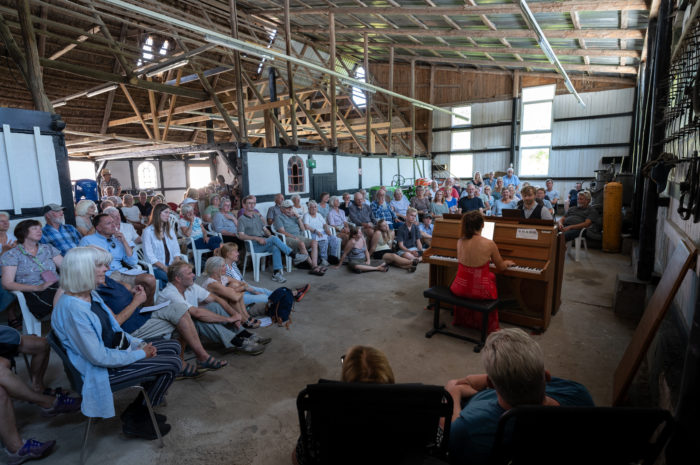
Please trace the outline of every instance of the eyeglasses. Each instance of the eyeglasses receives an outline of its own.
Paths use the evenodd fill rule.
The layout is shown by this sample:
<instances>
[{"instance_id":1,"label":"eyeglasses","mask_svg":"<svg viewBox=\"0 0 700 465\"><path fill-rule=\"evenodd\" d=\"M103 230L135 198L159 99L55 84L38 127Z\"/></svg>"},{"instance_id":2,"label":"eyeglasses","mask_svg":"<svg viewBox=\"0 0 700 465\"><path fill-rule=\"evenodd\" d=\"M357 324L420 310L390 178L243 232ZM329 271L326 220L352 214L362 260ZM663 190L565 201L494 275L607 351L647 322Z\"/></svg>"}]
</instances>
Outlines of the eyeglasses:
<instances>
[{"instance_id":1,"label":"eyeglasses","mask_svg":"<svg viewBox=\"0 0 700 465\"><path fill-rule=\"evenodd\" d=\"M110 247L114 249L116 248L116 243L115 243L113 238L109 238L111 239L108 239L109 244L110 242Z\"/></svg>"}]
</instances>

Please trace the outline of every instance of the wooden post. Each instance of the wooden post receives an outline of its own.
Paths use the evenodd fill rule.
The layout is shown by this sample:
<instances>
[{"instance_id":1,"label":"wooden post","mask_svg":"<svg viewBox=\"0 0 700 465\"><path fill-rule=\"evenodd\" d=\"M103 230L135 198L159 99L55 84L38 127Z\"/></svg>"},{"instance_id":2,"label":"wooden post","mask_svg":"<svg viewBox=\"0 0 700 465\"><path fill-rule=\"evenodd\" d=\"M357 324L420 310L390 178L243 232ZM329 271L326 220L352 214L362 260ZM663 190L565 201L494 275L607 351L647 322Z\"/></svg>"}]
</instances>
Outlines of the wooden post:
<instances>
[{"instance_id":1,"label":"wooden post","mask_svg":"<svg viewBox=\"0 0 700 465\"><path fill-rule=\"evenodd\" d=\"M388 99L388 120L389 124L387 136L387 156L391 156L392 136L392 129L393 107L393 96L389 94ZM389 78L388 89L393 92L394 86L394 47L390 47L389 70Z\"/></svg>"},{"instance_id":2,"label":"wooden post","mask_svg":"<svg viewBox=\"0 0 700 465\"><path fill-rule=\"evenodd\" d=\"M432 160L432 156L431 154L433 146L433 131L434 125L432 112L429 112L428 119L428 128L427 145L428 155ZM436 69L435 65L431 65L430 68L429 101L427 102L434 105L435 79Z\"/></svg>"},{"instance_id":3,"label":"wooden post","mask_svg":"<svg viewBox=\"0 0 700 465\"><path fill-rule=\"evenodd\" d=\"M414 157L416 156L416 113L415 106L411 104L410 107L411 134L410 147L410 155ZM410 88L410 97L415 99L415 60L411 60Z\"/></svg>"},{"instance_id":4,"label":"wooden post","mask_svg":"<svg viewBox=\"0 0 700 465\"><path fill-rule=\"evenodd\" d=\"M247 129L247 125L245 117L245 109L243 95L244 90L241 76L242 70L241 66L240 53L238 50L234 50L234 63L236 70L235 80L236 86L238 118L238 126L240 134L240 143L248 143ZM230 0L230 10L232 34L233 38L238 39L238 24L236 0Z\"/></svg>"},{"instance_id":5,"label":"wooden post","mask_svg":"<svg viewBox=\"0 0 700 465\"><path fill-rule=\"evenodd\" d=\"M17 0L17 6L18 16L20 22L26 60L26 67L29 89L31 93L35 109L40 111L53 113L53 108L45 92L43 84L37 43L31 19L30 5L28 0Z\"/></svg>"},{"instance_id":6,"label":"wooden post","mask_svg":"<svg viewBox=\"0 0 700 465\"><path fill-rule=\"evenodd\" d=\"M331 131L331 144L332 148L337 148L338 144L337 137L337 129L336 125L337 113L336 88L336 78L332 74L330 77L330 89L331 111L330 115ZM336 45L334 13L329 13L330 49L330 59L329 68L335 71L336 59Z\"/></svg>"},{"instance_id":7,"label":"wooden post","mask_svg":"<svg viewBox=\"0 0 700 465\"><path fill-rule=\"evenodd\" d=\"M298 141L296 115L296 106L292 67L292 62L287 59L287 69L288 85L290 105L289 109L292 132L292 145L298 146ZM289 0L285 0L284 6L285 14L285 32L286 54L291 56L292 52L291 39L291 30L289 10Z\"/></svg>"},{"instance_id":8,"label":"wooden post","mask_svg":"<svg viewBox=\"0 0 700 465\"><path fill-rule=\"evenodd\" d=\"M375 153L375 145L374 136L371 130L372 123L371 116L371 102L372 94L369 92L365 92L366 102L365 110L366 126L366 141L367 151L371 153ZM369 67L368 40L368 34L364 34L364 60L365 80L368 84L370 82Z\"/></svg>"}]
</instances>

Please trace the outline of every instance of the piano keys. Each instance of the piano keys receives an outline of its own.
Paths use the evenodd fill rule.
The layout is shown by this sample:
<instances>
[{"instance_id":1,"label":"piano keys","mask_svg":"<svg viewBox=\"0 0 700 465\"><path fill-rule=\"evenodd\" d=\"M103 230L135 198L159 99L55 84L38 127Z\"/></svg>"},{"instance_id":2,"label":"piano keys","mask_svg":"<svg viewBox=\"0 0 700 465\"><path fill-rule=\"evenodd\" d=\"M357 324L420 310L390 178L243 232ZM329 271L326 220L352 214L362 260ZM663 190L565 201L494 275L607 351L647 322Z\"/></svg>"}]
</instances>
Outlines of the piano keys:
<instances>
[{"instance_id":1,"label":"piano keys","mask_svg":"<svg viewBox=\"0 0 700 465\"><path fill-rule=\"evenodd\" d=\"M543 331L548 327L551 316L557 312L561 302L561 291L565 246L563 235L558 233L556 226L551 222L486 217L484 221L495 223L493 239L496 243L503 258L513 260L517 265L498 273L492 263L491 267L496 275L499 298L501 302L499 306L499 317L501 321L532 328ZM430 265L429 276L429 286L450 286L456 275L458 266L456 247L457 241L460 236L460 219L454 218L436 219L431 246L423 255L424 261Z\"/></svg>"}]
</instances>

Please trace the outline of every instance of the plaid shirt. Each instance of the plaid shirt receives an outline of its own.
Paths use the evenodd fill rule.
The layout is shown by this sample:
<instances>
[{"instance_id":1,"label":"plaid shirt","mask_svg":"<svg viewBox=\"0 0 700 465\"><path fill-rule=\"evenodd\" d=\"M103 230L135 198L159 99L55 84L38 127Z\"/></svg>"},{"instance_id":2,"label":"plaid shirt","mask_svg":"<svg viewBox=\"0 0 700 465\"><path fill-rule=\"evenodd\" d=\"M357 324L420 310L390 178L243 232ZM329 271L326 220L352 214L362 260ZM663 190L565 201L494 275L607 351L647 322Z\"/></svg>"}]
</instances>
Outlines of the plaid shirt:
<instances>
[{"instance_id":1,"label":"plaid shirt","mask_svg":"<svg viewBox=\"0 0 700 465\"><path fill-rule=\"evenodd\" d=\"M65 255L67 251L77 246L82 238L82 236L74 226L65 224L60 226L58 230L48 224L46 224L42 229L42 237L40 242L46 244L50 244L57 248L60 251L61 255Z\"/></svg>"},{"instance_id":2,"label":"plaid shirt","mask_svg":"<svg viewBox=\"0 0 700 465\"><path fill-rule=\"evenodd\" d=\"M383 218L389 225L390 229L393 229L393 225L396 219L396 215L390 208L386 202L385 202L380 205L375 201L371 203L371 209L377 222Z\"/></svg>"}]
</instances>

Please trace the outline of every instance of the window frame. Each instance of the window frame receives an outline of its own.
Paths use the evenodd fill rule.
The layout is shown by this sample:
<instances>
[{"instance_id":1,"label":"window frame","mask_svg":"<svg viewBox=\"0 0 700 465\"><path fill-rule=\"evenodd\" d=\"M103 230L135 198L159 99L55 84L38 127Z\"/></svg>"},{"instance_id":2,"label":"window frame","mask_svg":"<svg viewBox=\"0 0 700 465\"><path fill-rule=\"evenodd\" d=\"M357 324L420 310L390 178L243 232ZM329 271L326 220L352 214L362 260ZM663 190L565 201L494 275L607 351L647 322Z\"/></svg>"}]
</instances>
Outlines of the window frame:
<instances>
[{"instance_id":1,"label":"window frame","mask_svg":"<svg viewBox=\"0 0 700 465\"><path fill-rule=\"evenodd\" d=\"M297 155L293 155L287 162L287 193L292 194L306 192L305 179L305 171L304 160ZM293 174L294 168L297 168L297 172Z\"/></svg>"},{"instance_id":2,"label":"window frame","mask_svg":"<svg viewBox=\"0 0 700 465\"><path fill-rule=\"evenodd\" d=\"M529 87L552 87L552 95L550 99L541 99L524 101L526 100L521 97L520 110L520 130L518 136L518 171L520 175L531 176L535 176L548 175L552 152L554 113L554 99L556 96L556 84L547 84L539 86L533 86ZM528 106L542 104L547 102L550 106L549 116L550 114L548 129L525 130L526 110ZM525 151L538 150L543 150L547 150L547 170L543 173L526 171L526 166L523 155ZM532 145L524 146L522 140L523 136L534 135L549 134L549 145ZM523 91L528 88L523 88Z\"/></svg>"},{"instance_id":3,"label":"window frame","mask_svg":"<svg viewBox=\"0 0 700 465\"><path fill-rule=\"evenodd\" d=\"M138 164L137 171L137 184L139 190L158 189L159 188L158 183L158 170L154 163L147 160L145 160ZM154 186L145 186L142 181L142 175L141 170L149 166L153 169Z\"/></svg>"}]
</instances>

